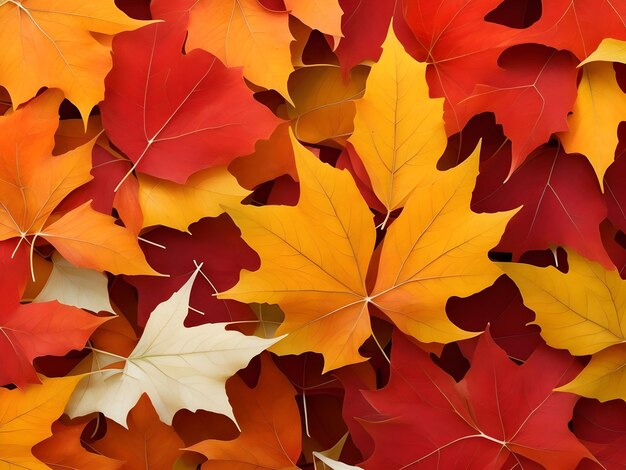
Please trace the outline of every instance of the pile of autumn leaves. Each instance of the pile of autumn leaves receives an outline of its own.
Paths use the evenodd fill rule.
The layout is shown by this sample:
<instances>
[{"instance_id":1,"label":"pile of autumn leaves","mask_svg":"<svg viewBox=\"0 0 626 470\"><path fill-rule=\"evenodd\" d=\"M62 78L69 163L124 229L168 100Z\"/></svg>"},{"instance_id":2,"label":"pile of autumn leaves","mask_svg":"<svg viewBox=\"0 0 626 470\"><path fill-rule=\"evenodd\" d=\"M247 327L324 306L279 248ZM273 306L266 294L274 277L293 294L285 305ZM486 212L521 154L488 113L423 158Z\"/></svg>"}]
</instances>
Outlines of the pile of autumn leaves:
<instances>
[{"instance_id":1,"label":"pile of autumn leaves","mask_svg":"<svg viewBox=\"0 0 626 470\"><path fill-rule=\"evenodd\" d=\"M415 468L623 468L626 464L626 285L620 276L626 266L626 164L620 122L626 119L626 1L590 0L511 1L491 0L211 0L95 1L0 0L0 242L0 382L0 460L2 468L154 469Z\"/></svg>"}]
</instances>

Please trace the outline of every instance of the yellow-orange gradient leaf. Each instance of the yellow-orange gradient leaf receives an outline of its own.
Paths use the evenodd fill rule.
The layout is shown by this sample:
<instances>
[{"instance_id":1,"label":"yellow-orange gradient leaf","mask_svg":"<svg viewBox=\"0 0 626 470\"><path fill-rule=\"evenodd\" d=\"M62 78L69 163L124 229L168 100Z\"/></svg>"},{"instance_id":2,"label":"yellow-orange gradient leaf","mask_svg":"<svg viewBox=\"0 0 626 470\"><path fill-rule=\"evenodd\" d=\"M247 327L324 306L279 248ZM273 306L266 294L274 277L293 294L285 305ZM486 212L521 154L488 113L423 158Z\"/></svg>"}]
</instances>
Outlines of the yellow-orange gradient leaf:
<instances>
[{"instance_id":1,"label":"yellow-orange gradient leaf","mask_svg":"<svg viewBox=\"0 0 626 470\"><path fill-rule=\"evenodd\" d=\"M104 97L104 78L111 68L111 48L95 39L92 33L111 35L138 28L148 23L130 18L117 8L112 0L9 0L0 3L0 42L2 49L0 56L0 85L6 87L15 107L34 97L41 87L57 88L63 91L66 98L77 106L86 124L91 109Z\"/></svg>"}]
</instances>

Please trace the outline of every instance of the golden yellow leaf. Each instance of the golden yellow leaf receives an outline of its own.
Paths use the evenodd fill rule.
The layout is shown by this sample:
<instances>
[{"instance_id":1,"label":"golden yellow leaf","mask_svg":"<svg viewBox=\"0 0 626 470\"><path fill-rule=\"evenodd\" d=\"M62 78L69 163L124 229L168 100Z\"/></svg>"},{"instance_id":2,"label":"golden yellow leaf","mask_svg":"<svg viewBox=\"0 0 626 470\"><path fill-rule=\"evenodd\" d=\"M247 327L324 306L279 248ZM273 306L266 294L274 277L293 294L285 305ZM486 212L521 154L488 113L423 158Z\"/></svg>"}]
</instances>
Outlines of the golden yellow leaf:
<instances>
[{"instance_id":1,"label":"golden yellow leaf","mask_svg":"<svg viewBox=\"0 0 626 470\"><path fill-rule=\"evenodd\" d=\"M187 50L198 48L205 49L216 56L229 67L243 67L244 76L253 83L277 91L289 100L287 81L293 69L291 61L290 44L293 38L289 30L289 15L285 12L276 12L265 9L255 0L199 0L190 11L189 36L186 45Z\"/></svg>"},{"instance_id":2,"label":"golden yellow leaf","mask_svg":"<svg viewBox=\"0 0 626 470\"><path fill-rule=\"evenodd\" d=\"M343 12L339 4L338 0L285 0L285 5L292 15L296 17L308 26L312 28L333 36L343 36L341 30L341 19Z\"/></svg>"},{"instance_id":3,"label":"golden yellow leaf","mask_svg":"<svg viewBox=\"0 0 626 470\"><path fill-rule=\"evenodd\" d=\"M299 354L308 351L321 352L325 358L325 371L365 360L358 352L358 347L372 334L367 309L365 279L375 239L372 215L359 193L351 176L347 171L340 171L322 163L292 137L297 170L301 184L298 206L231 207L226 210L241 230L243 238L261 257L261 268L255 272L242 271L239 283L219 296L247 302L278 304L285 314L285 320L276 332L277 336L289 333L287 337L270 349L279 354Z\"/></svg>"},{"instance_id":4,"label":"golden yellow leaf","mask_svg":"<svg viewBox=\"0 0 626 470\"><path fill-rule=\"evenodd\" d=\"M558 134L563 146L568 153L580 153L586 156L593 166L601 185L606 170L614 160L615 151L618 143L617 129L620 122L626 121L626 95L618 85L612 63L608 62L592 62L584 65L582 78L578 88L578 92L573 112L568 118L569 131Z\"/></svg>"},{"instance_id":5,"label":"golden yellow leaf","mask_svg":"<svg viewBox=\"0 0 626 470\"><path fill-rule=\"evenodd\" d=\"M139 184L139 201L143 214L143 226L163 225L182 231L187 231L189 225L205 217L216 217L223 213L222 204L237 204L251 192L240 187L235 177L224 167L214 167L193 174L184 185L164 180L141 173L137 176Z\"/></svg>"},{"instance_id":6,"label":"golden yellow leaf","mask_svg":"<svg viewBox=\"0 0 626 470\"><path fill-rule=\"evenodd\" d=\"M623 321L626 310L626 283L620 277L616 270L608 271L599 264L586 260L571 250L568 254L569 271L565 274L553 267L541 268L525 264L501 263L500 267L516 284L521 292L526 306L535 311L536 317L534 323L541 327L541 335L551 347L567 349L574 355L584 355L593 354L610 346L624 342L626 337L626 322Z\"/></svg>"},{"instance_id":7,"label":"golden yellow leaf","mask_svg":"<svg viewBox=\"0 0 626 470\"><path fill-rule=\"evenodd\" d=\"M358 66L351 70L349 80L345 79L339 67L332 65L318 65L299 69L293 73L289 81L289 88L294 105L287 108L288 115L293 120L292 125L293 132L299 140L309 143L324 143L328 145L343 146L353 130L353 122L355 114L355 107L354 100L362 96L369 68L364 66Z\"/></svg>"},{"instance_id":8,"label":"golden yellow leaf","mask_svg":"<svg viewBox=\"0 0 626 470\"><path fill-rule=\"evenodd\" d=\"M296 206L228 207L227 211L241 230L243 239L259 254L261 265L258 271L242 271L239 284L218 296L246 302L278 304L286 317L275 335L288 335L270 349L278 354L298 354L310 351L323 353L326 371L362 361L358 349L371 334L368 303L378 306L404 331L421 341L446 343L475 335L459 329L445 315L446 300L453 295L466 296L489 286L502 272L488 260L487 251L497 244L506 224L515 211L495 214L474 214L469 209L471 195L478 169L478 150L460 167L444 173L436 183L415 192L401 215L388 230L380 261L379 276L373 293L368 295L365 280L374 246L375 234L371 213L360 195L350 174L320 162L291 136L300 184L300 198Z\"/></svg>"},{"instance_id":9,"label":"golden yellow leaf","mask_svg":"<svg viewBox=\"0 0 626 470\"><path fill-rule=\"evenodd\" d=\"M616 270L607 270L598 264L587 260L570 250L568 254L568 273L562 273L553 267L541 268L524 264L500 263L501 268L516 283L522 294L525 305L535 311L536 318L534 323L541 327L541 335L551 347L569 350L574 355L584 355L593 354L591 361L576 379L559 389L604 401L617 398L626 399L624 391L626 359L626 281L622 280Z\"/></svg>"},{"instance_id":10,"label":"golden yellow leaf","mask_svg":"<svg viewBox=\"0 0 626 470\"><path fill-rule=\"evenodd\" d=\"M43 379L41 385L29 385L23 390L17 389L11 390L0 388L0 469L9 469L22 468L32 470L46 469L50 468L32 455L31 450L34 445L52 436L51 425L61 415L72 393L78 382L84 376L70 376L61 378Z\"/></svg>"},{"instance_id":11,"label":"golden yellow leaf","mask_svg":"<svg viewBox=\"0 0 626 470\"><path fill-rule=\"evenodd\" d=\"M610 38L604 38L596 50L587 57L580 65L584 65L588 63L598 61L617 62L626 63L626 41L622 41Z\"/></svg>"},{"instance_id":12,"label":"golden yellow leaf","mask_svg":"<svg viewBox=\"0 0 626 470\"><path fill-rule=\"evenodd\" d=\"M66 98L77 106L86 125L90 111L104 96L104 78L111 68L111 49L94 38L93 33L113 35L123 31L133 30L148 23L131 19L116 7L113 0L8 0L0 4L0 42L3 46L0 56L0 85L6 86L15 107L34 97L41 87L58 88L62 90Z\"/></svg>"},{"instance_id":13,"label":"golden yellow leaf","mask_svg":"<svg viewBox=\"0 0 626 470\"><path fill-rule=\"evenodd\" d=\"M431 99L425 77L427 63L416 62L405 50L390 26L380 60L374 64L367 80L365 93L362 99L356 101L356 115L354 121L354 132L349 139L363 163L370 178L374 192L387 209L388 213L403 206L414 189L422 185L432 183L441 173L436 168L436 163L446 149L447 141L443 117L443 98Z\"/></svg>"},{"instance_id":14,"label":"golden yellow leaf","mask_svg":"<svg viewBox=\"0 0 626 470\"><path fill-rule=\"evenodd\" d=\"M593 355L590 362L574 380L567 384L556 389L558 391L569 392L591 398L595 398L603 402L610 400L617 399L626 400L626 344L618 344L601 351Z\"/></svg>"},{"instance_id":15,"label":"golden yellow leaf","mask_svg":"<svg viewBox=\"0 0 626 470\"><path fill-rule=\"evenodd\" d=\"M488 214L475 214L470 209L470 203L478 171L480 146L466 161L457 167L442 173L441 177L433 183L416 189L405 205L402 213L389 228L385 237L375 286L371 296L372 300L401 330L425 343L435 342L447 343L476 335L460 329L449 320L444 310L449 296L465 297L488 287L501 275L501 271L487 256L488 251L497 244L508 222L517 210Z\"/></svg>"}]
</instances>

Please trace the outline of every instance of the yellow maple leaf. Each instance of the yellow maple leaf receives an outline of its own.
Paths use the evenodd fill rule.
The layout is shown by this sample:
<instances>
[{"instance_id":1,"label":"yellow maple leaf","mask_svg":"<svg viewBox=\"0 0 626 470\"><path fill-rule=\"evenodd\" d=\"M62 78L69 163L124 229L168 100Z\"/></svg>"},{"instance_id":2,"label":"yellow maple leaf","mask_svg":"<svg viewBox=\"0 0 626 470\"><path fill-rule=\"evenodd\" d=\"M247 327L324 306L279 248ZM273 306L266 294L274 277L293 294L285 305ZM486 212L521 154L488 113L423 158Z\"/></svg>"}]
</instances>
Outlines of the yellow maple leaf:
<instances>
[{"instance_id":1,"label":"yellow maple leaf","mask_svg":"<svg viewBox=\"0 0 626 470\"><path fill-rule=\"evenodd\" d=\"M602 187L604 174L613 161L618 141L617 129L620 122L626 121L626 95L618 85L612 62L591 62L584 65L583 72L572 114L568 118L569 131L558 134L565 150L569 153L580 153L586 156L592 164ZM623 59L626 60L626 52Z\"/></svg>"},{"instance_id":2,"label":"yellow maple leaf","mask_svg":"<svg viewBox=\"0 0 626 470\"><path fill-rule=\"evenodd\" d=\"M255 0L199 0L190 11L189 35L186 45L187 50L199 48L209 51L216 56L228 67L243 67L244 76L252 82L263 87L275 90L289 100L287 81L293 69L291 61L290 43L293 38L289 30L289 15L285 12L276 12L265 9Z\"/></svg>"},{"instance_id":3,"label":"yellow maple leaf","mask_svg":"<svg viewBox=\"0 0 626 470\"><path fill-rule=\"evenodd\" d=\"M15 107L31 99L43 87L58 88L62 90L66 98L77 106L86 125L91 110L104 96L104 78L111 68L111 48L94 37L92 33L111 35L141 27L148 22L131 19L116 7L113 0L95 0L86 2L81 0L5 0L0 2L0 43L3 47L0 57L0 85L6 87Z\"/></svg>"},{"instance_id":4,"label":"yellow maple leaf","mask_svg":"<svg viewBox=\"0 0 626 470\"><path fill-rule=\"evenodd\" d=\"M589 261L570 251L568 255L569 272L563 273L552 267L542 268L523 264L501 263L500 267L516 283L522 294L525 304L536 313L535 323L541 327L541 335L551 347L568 350L574 355L593 355L592 360L575 380L558 389L605 401L617 398L626 399L625 389L618 384L626 383L626 351L622 345L626 340L626 281L622 280L616 270L607 270L599 264Z\"/></svg>"},{"instance_id":5,"label":"yellow maple leaf","mask_svg":"<svg viewBox=\"0 0 626 470\"><path fill-rule=\"evenodd\" d=\"M70 376L61 378L43 379L41 384L27 386L24 390L19 389L9 390L4 388L0 389L0 469L25 468L35 470L50 468L32 455L31 449L34 445L45 440L52 435L51 425L61 415L74 389L83 376Z\"/></svg>"},{"instance_id":6,"label":"yellow maple leaf","mask_svg":"<svg viewBox=\"0 0 626 470\"><path fill-rule=\"evenodd\" d=\"M459 329L445 315L445 305L450 295L465 297L488 287L501 275L501 271L487 256L487 252L498 243L508 222L517 210L488 214L476 214L470 210L470 203L478 171L480 146L464 163L443 173L439 179L428 185L417 188L407 202L400 217L390 226L384 239L377 280L372 295L375 303L401 330L423 342L435 342L446 343L476 335Z\"/></svg>"},{"instance_id":7,"label":"yellow maple leaf","mask_svg":"<svg viewBox=\"0 0 626 470\"><path fill-rule=\"evenodd\" d=\"M239 284L218 296L247 302L278 304L286 316L275 335L288 335L270 349L279 354L298 354L311 350L324 355L326 371L365 360L357 350L371 334L368 307L370 303L379 307L401 328L421 341L446 343L475 335L459 329L445 315L445 303L451 295L465 296L487 287L500 275L500 271L488 260L487 251L496 244L506 224L515 211L496 214L473 214L469 208L474 181L478 171L478 151L456 169L446 172L434 183L422 191L416 191L400 216L390 228L380 261L379 278L372 294L368 293L365 281L375 241L375 230L371 214L350 174L320 162L291 136L300 184L300 198L296 206L239 206L226 209L241 230L243 239L261 256L261 268L255 272L242 271Z\"/></svg>"},{"instance_id":8,"label":"yellow maple leaf","mask_svg":"<svg viewBox=\"0 0 626 470\"><path fill-rule=\"evenodd\" d=\"M443 98L431 99L425 77L427 63L416 62L405 50L390 26L380 60L374 65L367 79L365 94L362 99L356 101L356 115L354 121L354 132L349 139L363 163L370 178L374 192L387 209L388 213L403 206L413 190L438 178L440 173L436 168L436 163L446 149L447 141L443 117Z\"/></svg>"}]
</instances>

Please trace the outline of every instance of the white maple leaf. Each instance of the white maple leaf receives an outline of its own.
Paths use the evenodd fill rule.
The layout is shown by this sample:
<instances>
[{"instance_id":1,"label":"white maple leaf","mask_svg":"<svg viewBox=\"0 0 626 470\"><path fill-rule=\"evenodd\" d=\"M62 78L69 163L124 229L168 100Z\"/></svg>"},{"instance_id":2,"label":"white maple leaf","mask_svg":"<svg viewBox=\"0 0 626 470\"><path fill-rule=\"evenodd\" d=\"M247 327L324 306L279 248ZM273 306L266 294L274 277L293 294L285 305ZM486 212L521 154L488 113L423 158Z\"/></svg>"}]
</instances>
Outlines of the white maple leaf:
<instances>
[{"instance_id":1,"label":"white maple leaf","mask_svg":"<svg viewBox=\"0 0 626 470\"><path fill-rule=\"evenodd\" d=\"M197 269L184 286L167 300L157 306L150 316L140 340L127 359L101 351L93 351L93 373L80 382L67 405L66 412L71 418L95 412L99 412L125 427L128 414L144 392L149 396L161 420L171 425L174 414L184 408L193 411L200 409L222 414L235 420L225 389L226 380L248 364L251 359L282 338L264 339L225 329L228 323L206 324L189 328L184 327L183 322L187 315L191 289L197 274ZM120 360L125 360L123 369L101 369Z\"/></svg>"}]
</instances>

